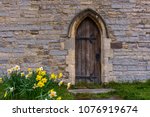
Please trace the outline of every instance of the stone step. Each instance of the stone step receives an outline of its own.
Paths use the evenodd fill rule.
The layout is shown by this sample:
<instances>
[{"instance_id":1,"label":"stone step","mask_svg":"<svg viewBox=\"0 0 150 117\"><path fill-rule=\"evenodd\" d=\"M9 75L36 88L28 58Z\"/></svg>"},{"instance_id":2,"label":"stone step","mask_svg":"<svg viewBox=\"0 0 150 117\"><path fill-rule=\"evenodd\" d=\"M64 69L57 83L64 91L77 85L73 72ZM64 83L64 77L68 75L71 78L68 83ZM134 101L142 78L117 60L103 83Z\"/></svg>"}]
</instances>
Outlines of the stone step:
<instances>
[{"instance_id":1,"label":"stone step","mask_svg":"<svg viewBox=\"0 0 150 117\"><path fill-rule=\"evenodd\" d=\"M83 93L90 93L95 94L106 93L111 92L116 90L112 89L100 88L102 89L75 89L69 90L69 92L74 94Z\"/></svg>"}]
</instances>

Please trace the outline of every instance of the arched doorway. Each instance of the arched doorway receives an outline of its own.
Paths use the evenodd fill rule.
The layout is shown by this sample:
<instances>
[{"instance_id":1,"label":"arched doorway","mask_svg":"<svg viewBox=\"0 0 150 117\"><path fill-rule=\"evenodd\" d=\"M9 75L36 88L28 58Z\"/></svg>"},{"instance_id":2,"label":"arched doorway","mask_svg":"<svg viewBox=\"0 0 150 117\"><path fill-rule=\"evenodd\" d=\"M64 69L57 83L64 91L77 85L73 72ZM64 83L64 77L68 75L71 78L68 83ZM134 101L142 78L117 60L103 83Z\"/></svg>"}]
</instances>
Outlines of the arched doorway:
<instances>
[{"instance_id":1,"label":"arched doorway","mask_svg":"<svg viewBox=\"0 0 150 117\"><path fill-rule=\"evenodd\" d=\"M76 78L76 82L87 82L100 83L101 79L100 80L101 72L101 52L101 45L100 32L97 26L93 20L89 17L86 17L79 25L76 32L75 41L75 58Z\"/></svg>"},{"instance_id":2,"label":"arched doorway","mask_svg":"<svg viewBox=\"0 0 150 117\"><path fill-rule=\"evenodd\" d=\"M111 74L112 68L112 63L109 63L108 60L112 56L112 52L110 47L111 39L109 38L108 31L106 25L106 24L101 16L96 12L91 9L85 9L75 16L69 26L67 35L65 36L68 38L65 43L65 49L68 50L68 54L66 57L66 62L67 66L66 70L69 74L69 78L67 82L72 82L70 83L74 84L79 81L77 77L80 76L85 76L81 81L93 82L102 83L112 81L113 75ZM94 61L93 66L95 67L91 68L89 64L88 69L87 67L87 63L92 62ZM92 54L93 59L89 58L89 60L83 58L87 57L85 56L89 56L91 57L91 52ZM84 69L84 67L87 68L84 72L85 73L81 73L84 71L80 71L79 70ZM83 56L76 55L80 53L84 53ZM83 67L78 65L82 63ZM85 40L81 38L85 36ZM94 49L90 49L91 47L96 48ZM84 51L79 51L82 49ZM93 70L93 69L98 70L96 71ZM78 38L80 39L78 41L77 37ZM81 30L84 29L85 27L85 30ZM81 60L84 59L85 61ZM93 71L96 73L91 72Z\"/></svg>"}]
</instances>

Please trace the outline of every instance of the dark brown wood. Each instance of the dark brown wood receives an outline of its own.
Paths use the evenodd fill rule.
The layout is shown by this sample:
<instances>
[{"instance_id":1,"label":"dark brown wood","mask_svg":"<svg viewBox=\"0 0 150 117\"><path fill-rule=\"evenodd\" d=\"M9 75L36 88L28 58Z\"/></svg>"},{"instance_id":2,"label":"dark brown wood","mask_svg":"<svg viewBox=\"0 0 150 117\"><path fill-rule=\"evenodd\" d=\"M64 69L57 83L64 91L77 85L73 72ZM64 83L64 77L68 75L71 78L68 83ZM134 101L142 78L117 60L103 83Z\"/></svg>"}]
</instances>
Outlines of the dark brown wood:
<instances>
[{"instance_id":1,"label":"dark brown wood","mask_svg":"<svg viewBox=\"0 0 150 117\"><path fill-rule=\"evenodd\" d=\"M100 33L96 25L90 18L87 18L83 20L79 26L76 32L76 67L76 81L96 82L100 82L101 69L101 65L100 60L101 60L100 56L101 54L100 45Z\"/></svg>"}]
</instances>

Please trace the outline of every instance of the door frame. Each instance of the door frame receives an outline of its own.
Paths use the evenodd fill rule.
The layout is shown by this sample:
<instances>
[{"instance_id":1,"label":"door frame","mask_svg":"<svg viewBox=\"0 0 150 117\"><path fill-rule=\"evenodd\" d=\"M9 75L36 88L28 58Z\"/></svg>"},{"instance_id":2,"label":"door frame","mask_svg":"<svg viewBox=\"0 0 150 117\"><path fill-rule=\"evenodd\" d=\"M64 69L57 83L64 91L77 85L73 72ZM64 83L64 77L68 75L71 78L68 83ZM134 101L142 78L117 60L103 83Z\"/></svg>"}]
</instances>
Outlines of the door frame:
<instances>
[{"instance_id":1,"label":"door frame","mask_svg":"<svg viewBox=\"0 0 150 117\"><path fill-rule=\"evenodd\" d=\"M112 76L111 76L110 72L112 72L112 63L110 63L109 64L108 59L112 57L112 51L110 47L111 39L109 38L108 31L106 25L106 24L101 16L97 13L91 9L86 9L78 14L72 21L69 27L68 34L67 33L68 40L65 41L64 46L67 51L68 49L68 55L66 57L66 64L69 66L66 69L66 70L69 74L69 78L67 82L72 82L70 83L75 84L75 75L76 77L75 70L75 42L76 32L78 27L83 20L87 17L88 17L94 21L98 28L100 33L101 45L100 44L101 50L101 62L100 60L101 66L101 81L102 83L111 81L115 78Z\"/></svg>"}]
</instances>

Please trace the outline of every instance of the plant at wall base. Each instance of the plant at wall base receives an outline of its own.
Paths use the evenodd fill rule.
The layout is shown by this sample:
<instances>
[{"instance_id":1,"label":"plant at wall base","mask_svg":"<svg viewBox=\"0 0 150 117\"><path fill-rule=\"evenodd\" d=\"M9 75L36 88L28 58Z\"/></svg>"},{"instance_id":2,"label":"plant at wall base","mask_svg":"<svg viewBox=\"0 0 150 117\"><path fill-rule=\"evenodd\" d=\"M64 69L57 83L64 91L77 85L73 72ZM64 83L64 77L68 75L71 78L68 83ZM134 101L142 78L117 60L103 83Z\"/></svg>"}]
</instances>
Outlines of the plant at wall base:
<instances>
[{"instance_id":1,"label":"plant at wall base","mask_svg":"<svg viewBox=\"0 0 150 117\"><path fill-rule=\"evenodd\" d=\"M16 66L12 68L7 70L7 76L6 74L5 78L0 78L0 87L2 93L0 94L1 96L0 98L2 99L6 99L10 100L10 99L14 100L18 99L25 100L54 100L69 99L73 99L73 96L68 92L67 87L63 82L62 79L63 75L62 73L56 74L53 73L49 75L42 67L36 69L35 71L30 68L29 67L26 73L21 71L19 66Z\"/></svg>"}]
</instances>

